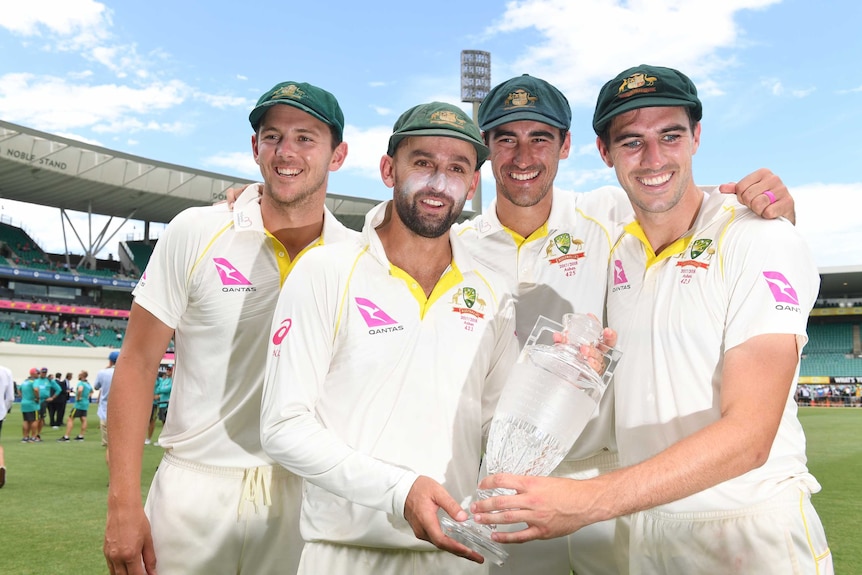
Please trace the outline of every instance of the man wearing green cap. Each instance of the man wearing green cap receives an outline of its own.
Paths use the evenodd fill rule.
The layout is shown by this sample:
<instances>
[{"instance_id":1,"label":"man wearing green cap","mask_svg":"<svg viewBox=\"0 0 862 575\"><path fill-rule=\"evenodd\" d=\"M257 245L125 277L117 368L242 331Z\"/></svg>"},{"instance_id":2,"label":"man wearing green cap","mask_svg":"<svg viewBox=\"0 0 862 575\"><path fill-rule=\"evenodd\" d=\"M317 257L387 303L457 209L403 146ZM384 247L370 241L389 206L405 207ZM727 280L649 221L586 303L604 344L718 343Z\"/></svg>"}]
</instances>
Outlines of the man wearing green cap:
<instances>
[{"instance_id":1,"label":"man wearing green cap","mask_svg":"<svg viewBox=\"0 0 862 575\"><path fill-rule=\"evenodd\" d=\"M820 487L805 465L805 440L793 399L801 349L806 341L807 316L817 295L819 278L806 244L786 220L766 221L715 189L698 189L692 176L692 159L700 143L702 106L693 83L683 73L667 68L643 65L626 70L605 85L599 96L593 122L601 158L614 169L631 202L637 220L627 225L611 253L612 269L608 276L608 324L619 333L618 347L625 352L615 373L615 427L622 469L585 481L497 476L483 480L482 487L517 488L519 495L478 503L474 508L480 522L524 521L530 526L520 533L500 535L500 541L515 541L566 534L594 522L631 514L630 520L618 522L622 570L635 574L746 573L832 573L831 556L820 521L809 500ZM517 509L501 519L484 513L501 508Z\"/></svg>"},{"instance_id":2,"label":"man wearing green cap","mask_svg":"<svg viewBox=\"0 0 862 575\"><path fill-rule=\"evenodd\" d=\"M231 213L225 205L188 209L177 216L164 232L136 289L128 329L116 371L109 409L111 422L109 507L104 548L111 574L174 573L295 573L302 545L298 528L301 480L273 462L260 445L260 407L268 332L280 287L300 258L320 245L346 240L356 234L340 225L324 206L329 173L340 168L348 151L342 139L344 116L332 93L302 82L283 82L264 93L250 114L252 152L264 179L241 196ZM164 353L173 337L177 352L170 411L158 443L166 450L143 508L140 495L141 456L152 402L152 386Z\"/></svg>"},{"instance_id":3,"label":"man wearing green cap","mask_svg":"<svg viewBox=\"0 0 862 575\"><path fill-rule=\"evenodd\" d=\"M479 107L479 124L490 150L490 160L496 184L496 198L485 213L459 226L459 233L477 259L503 275L516 299L518 337L522 346L540 314L558 321L567 313L576 311L604 317L605 287L611 244L622 230L622 224L633 219L630 203L621 189L610 186L578 195L553 189L559 161L568 157L571 145L571 109L565 96L549 82L526 74L509 79L493 88ZM610 521L588 526L566 539L542 541L511 548L505 565L491 567L494 574L542 573L566 575L573 569L576 573L596 575L617 573L613 552L615 522ZM584 480L619 467L613 431L613 387L609 388L580 438L553 475ZM744 178L738 185L723 186L769 217L792 214L793 202L779 178L763 169ZM757 195L768 187L774 191L775 204Z\"/></svg>"},{"instance_id":4,"label":"man wearing green cap","mask_svg":"<svg viewBox=\"0 0 862 575\"><path fill-rule=\"evenodd\" d=\"M306 479L300 528L306 542L299 571L304 574L339 573L369 574L482 573L487 569L455 555L481 562L481 557L442 534L437 511L463 521L467 516L458 502L475 491L485 434L508 371L517 355L512 300L495 274L478 265L450 228L479 183L479 168L489 154L477 127L459 107L434 101L410 109L397 120L379 169L394 198L368 212L361 240L354 248L325 246L305 256L284 285L272 323L263 395L261 429L263 447L277 462Z\"/></svg>"}]
</instances>

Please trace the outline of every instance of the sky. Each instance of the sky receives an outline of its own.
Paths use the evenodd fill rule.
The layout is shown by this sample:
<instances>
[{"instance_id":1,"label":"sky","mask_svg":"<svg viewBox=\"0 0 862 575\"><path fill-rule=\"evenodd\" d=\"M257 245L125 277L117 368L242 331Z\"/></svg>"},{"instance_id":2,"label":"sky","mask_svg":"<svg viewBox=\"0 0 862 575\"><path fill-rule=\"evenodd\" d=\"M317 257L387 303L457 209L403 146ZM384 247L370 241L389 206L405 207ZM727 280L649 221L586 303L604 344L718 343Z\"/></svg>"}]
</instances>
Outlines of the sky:
<instances>
[{"instance_id":1,"label":"sky","mask_svg":"<svg viewBox=\"0 0 862 575\"><path fill-rule=\"evenodd\" d=\"M694 80L704 105L701 144L694 161L695 182L704 185L734 181L762 166L780 175L796 200L798 229L806 237L819 267L862 266L862 74L858 74L862 40L858 28L862 7L856 0L584 0L466 1L444 0L419 5L402 1L281 3L219 0L197 1L0 0L0 120L148 158L242 178L260 177L251 152L248 114L259 96L281 81L307 81L335 93L344 111L349 152L343 168L330 176L330 193L383 200L392 196L380 179L378 164L397 116L413 105L436 100L458 104L472 114L472 105L460 102L460 50L490 51L493 85L525 72L557 84L572 104L572 155L561 164L555 186L561 190L586 191L617 181L597 153L591 119L599 88L623 69L644 63L678 68ZM0 216L26 228L48 252L64 252L60 211L0 198ZM143 233L142 223L112 221L108 229L119 233L100 255L116 250L116 241ZM483 170L483 205L493 197L493 179L488 165ZM72 214L79 229L86 230L86 214ZM94 235L107 220L94 217ZM69 243L72 253L82 253L82 247Z\"/></svg>"}]
</instances>

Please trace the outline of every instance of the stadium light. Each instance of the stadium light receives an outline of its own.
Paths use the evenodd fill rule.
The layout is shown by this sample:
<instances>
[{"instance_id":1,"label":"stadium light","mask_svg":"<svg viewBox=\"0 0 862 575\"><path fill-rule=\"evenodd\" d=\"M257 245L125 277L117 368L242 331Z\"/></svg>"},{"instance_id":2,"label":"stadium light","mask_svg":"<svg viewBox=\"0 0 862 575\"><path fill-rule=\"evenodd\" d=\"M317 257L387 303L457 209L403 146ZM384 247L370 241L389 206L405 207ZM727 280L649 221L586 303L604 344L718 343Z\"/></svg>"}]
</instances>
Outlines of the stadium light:
<instances>
[{"instance_id":1,"label":"stadium light","mask_svg":"<svg viewBox=\"0 0 862 575\"><path fill-rule=\"evenodd\" d=\"M491 87L491 57L490 52L474 50L461 50L461 96L462 102L471 102L473 106L473 120L478 124L478 107L487 95ZM481 178L472 200L472 209L477 214L482 212Z\"/></svg>"}]
</instances>

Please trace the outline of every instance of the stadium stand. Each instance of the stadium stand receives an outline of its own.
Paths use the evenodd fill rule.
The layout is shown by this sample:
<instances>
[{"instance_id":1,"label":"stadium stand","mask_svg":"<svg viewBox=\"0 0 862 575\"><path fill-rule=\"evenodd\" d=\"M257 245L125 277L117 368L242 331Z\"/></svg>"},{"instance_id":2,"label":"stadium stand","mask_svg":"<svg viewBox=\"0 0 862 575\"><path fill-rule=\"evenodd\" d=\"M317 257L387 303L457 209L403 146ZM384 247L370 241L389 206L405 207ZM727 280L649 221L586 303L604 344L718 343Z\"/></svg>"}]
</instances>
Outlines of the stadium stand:
<instances>
[{"instance_id":1,"label":"stadium stand","mask_svg":"<svg viewBox=\"0 0 862 575\"><path fill-rule=\"evenodd\" d=\"M848 354L852 353L853 347L853 324L849 323L820 324L814 323L809 323L808 328L809 341L805 348L805 354Z\"/></svg>"},{"instance_id":2,"label":"stadium stand","mask_svg":"<svg viewBox=\"0 0 862 575\"><path fill-rule=\"evenodd\" d=\"M151 241L131 241L127 240L125 244L131 256L132 262L139 275L145 269L154 248L155 242Z\"/></svg>"}]
</instances>

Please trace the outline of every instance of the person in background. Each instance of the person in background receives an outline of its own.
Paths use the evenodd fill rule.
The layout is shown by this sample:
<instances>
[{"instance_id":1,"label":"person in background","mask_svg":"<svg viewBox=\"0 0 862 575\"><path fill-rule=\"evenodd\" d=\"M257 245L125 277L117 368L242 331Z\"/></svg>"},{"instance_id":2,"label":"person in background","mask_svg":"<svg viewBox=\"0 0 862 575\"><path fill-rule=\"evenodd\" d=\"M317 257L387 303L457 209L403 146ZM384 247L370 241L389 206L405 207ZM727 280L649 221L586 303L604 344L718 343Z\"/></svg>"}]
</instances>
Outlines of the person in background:
<instances>
[{"instance_id":1,"label":"person in background","mask_svg":"<svg viewBox=\"0 0 862 575\"><path fill-rule=\"evenodd\" d=\"M0 432L2 432L3 422L13 406L15 396L14 391L15 386L12 373L9 369L4 366L0 366ZM0 444L0 489L6 484L6 476L7 474L4 449Z\"/></svg>"},{"instance_id":2,"label":"person in background","mask_svg":"<svg viewBox=\"0 0 862 575\"><path fill-rule=\"evenodd\" d=\"M22 414L22 442L36 442L37 426L36 421L40 400L39 389L36 385L36 380L39 376L39 370L35 368L30 368L29 375L18 387L18 392L21 399L20 405Z\"/></svg>"},{"instance_id":3,"label":"person in background","mask_svg":"<svg viewBox=\"0 0 862 575\"><path fill-rule=\"evenodd\" d=\"M73 405L73 411L67 422L65 435L57 440L59 442L68 442L74 425L74 419L79 419L81 424L80 429L80 433L73 439L77 441L84 441L87 428L87 417L90 401L90 397L93 391L93 387L87 382L88 375L87 371L82 370L79 374L78 378L78 382L75 388L75 401Z\"/></svg>"},{"instance_id":4,"label":"person in background","mask_svg":"<svg viewBox=\"0 0 862 575\"><path fill-rule=\"evenodd\" d=\"M154 384L153 389L152 407L147 429L147 435L144 441L145 445L152 445L152 437L155 431L156 423L158 415L158 399L159 401L158 388L161 380L164 376L164 372L159 371Z\"/></svg>"},{"instance_id":5,"label":"person in background","mask_svg":"<svg viewBox=\"0 0 862 575\"><path fill-rule=\"evenodd\" d=\"M101 444L104 448L108 446L108 402L115 370L116 363L119 357L119 351L114 350L109 353L108 358L108 366L97 373L94 383L94 390L100 391L97 413L100 421L100 434ZM109 455L106 450L106 461Z\"/></svg>"},{"instance_id":6,"label":"person in background","mask_svg":"<svg viewBox=\"0 0 862 575\"><path fill-rule=\"evenodd\" d=\"M55 375L54 380L60 389L59 393L57 393L53 400L48 402L49 423L53 429L57 429L61 426L65 425L65 409L69 397L70 387L70 373L65 380L61 373L57 372Z\"/></svg>"},{"instance_id":7,"label":"person in background","mask_svg":"<svg viewBox=\"0 0 862 575\"><path fill-rule=\"evenodd\" d=\"M40 369L39 377L35 379L35 385L39 388L40 401L36 425L36 442L42 442L41 433L44 427L46 417L48 413L48 407L60 394L60 387L48 372L48 368L44 367Z\"/></svg>"},{"instance_id":8,"label":"person in background","mask_svg":"<svg viewBox=\"0 0 862 575\"><path fill-rule=\"evenodd\" d=\"M163 427L166 421L173 381L173 365L166 366L166 372L164 377L160 378L155 390L155 397L157 412L157 416Z\"/></svg>"}]
</instances>

